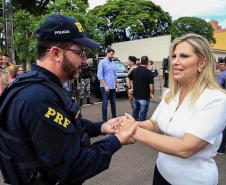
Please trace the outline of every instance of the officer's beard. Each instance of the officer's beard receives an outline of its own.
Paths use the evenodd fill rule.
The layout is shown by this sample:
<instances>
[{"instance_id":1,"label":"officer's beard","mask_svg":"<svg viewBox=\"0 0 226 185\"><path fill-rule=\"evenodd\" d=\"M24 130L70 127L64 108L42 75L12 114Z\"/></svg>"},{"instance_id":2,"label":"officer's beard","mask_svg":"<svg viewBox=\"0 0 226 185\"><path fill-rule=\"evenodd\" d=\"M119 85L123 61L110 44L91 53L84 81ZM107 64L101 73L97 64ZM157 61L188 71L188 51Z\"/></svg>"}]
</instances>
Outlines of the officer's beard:
<instances>
[{"instance_id":1,"label":"officer's beard","mask_svg":"<svg viewBox=\"0 0 226 185\"><path fill-rule=\"evenodd\" d=\"M64 59L62 63L62 68L65 73L66 74L68 79L72 79L76 78L79 74L79 72L81 67L76 68L66 55L64 55Z\"/></svg>"}]
</instances>

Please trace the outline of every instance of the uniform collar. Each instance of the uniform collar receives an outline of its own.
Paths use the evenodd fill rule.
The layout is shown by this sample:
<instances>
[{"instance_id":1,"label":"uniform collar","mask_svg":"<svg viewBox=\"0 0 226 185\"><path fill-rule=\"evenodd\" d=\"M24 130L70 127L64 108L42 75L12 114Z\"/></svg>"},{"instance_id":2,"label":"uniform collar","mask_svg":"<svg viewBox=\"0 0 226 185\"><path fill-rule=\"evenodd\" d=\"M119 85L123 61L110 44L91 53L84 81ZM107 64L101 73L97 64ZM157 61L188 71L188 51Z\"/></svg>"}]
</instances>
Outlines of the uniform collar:
<instances>
[{"instance_id":1,"label":"uniform collar","mask_svg":"<svg viewBox=\"0 0 226 185\"><path fill-rule=\"evenodd\" d=\"M60 85L62 88L62 85L58 77L51 72L44 68L35 64L32 64L32 71L37 71L42 73L47 76L47 77L58 85Z\"/></svg>"}]
</instances>

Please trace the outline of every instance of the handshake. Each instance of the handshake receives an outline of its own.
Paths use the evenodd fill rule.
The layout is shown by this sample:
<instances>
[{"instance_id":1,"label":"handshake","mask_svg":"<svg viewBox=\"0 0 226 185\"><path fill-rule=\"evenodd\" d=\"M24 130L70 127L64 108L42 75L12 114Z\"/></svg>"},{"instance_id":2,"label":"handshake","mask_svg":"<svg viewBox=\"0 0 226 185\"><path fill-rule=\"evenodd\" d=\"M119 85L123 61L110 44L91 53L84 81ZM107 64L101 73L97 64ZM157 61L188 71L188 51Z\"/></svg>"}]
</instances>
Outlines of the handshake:
<instances>
[{"instance_id":1,"label":"handshake","mask_svg":"<svg viewBox=\"0 0 226 185\"><path fill-rule=\"evenodd\" d=\"M131 144L135 143L137 140L135 136L136 131L138 126L136 122L133 117L129 114L126 114L125 112L125 116L123 116L115 118L112 119L103 124L101 128L101 132L104 134L115 134L115 135L118 139L122 145Z\"/></svg>"}]
</instances>

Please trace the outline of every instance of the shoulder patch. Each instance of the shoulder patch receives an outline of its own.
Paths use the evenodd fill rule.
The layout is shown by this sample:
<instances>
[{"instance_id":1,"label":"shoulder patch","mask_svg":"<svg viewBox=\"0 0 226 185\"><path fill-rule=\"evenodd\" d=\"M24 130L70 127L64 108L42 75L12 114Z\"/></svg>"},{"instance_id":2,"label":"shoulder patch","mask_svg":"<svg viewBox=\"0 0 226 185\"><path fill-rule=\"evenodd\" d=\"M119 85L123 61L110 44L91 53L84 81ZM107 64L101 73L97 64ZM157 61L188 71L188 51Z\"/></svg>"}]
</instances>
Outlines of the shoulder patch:
<instances>
[{"instance_id":1,"label":"shoulder patch","mask_svg":"<svg viewBox=\"0 0 226 185\"><path fill-rule=\"evenodd\" d=\"M46 105L42 103L41 103L38 108L39 113L42 119L52 126L54 126L60 129L65 132L72 133L70 132L75 132L75 128L71 121L63 110L52 105Z\"/></svg>"}]
</instances>

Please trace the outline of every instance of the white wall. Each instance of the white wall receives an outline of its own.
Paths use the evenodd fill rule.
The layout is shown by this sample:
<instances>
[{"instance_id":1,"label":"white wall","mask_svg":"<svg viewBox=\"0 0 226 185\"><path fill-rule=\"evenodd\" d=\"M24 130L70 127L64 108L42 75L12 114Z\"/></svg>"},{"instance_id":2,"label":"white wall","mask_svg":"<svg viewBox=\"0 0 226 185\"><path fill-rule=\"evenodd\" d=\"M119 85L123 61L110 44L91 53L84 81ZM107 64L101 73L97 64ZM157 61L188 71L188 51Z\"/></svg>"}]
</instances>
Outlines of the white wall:
<instances>
[{"instance_id":1,"label":"white wall","mask_svg":"<svg viewBox=\"0 0 226 185\"><path fill-rule=\"evenodd\" d=\"M114 43L110 46L115 50L115 57L117 57L123 62L127 62L128 56L132 55L137 57L140 58L145 55L149 57L149 59L152 59L159 67L158 63L162 62L163 58L167 57L169 53L169 48L171 41L171 37L172 36L168 35L166 36L162 36L149 38L131 41L120 42L118 43Z\"/></svg>"}]
</instances>

